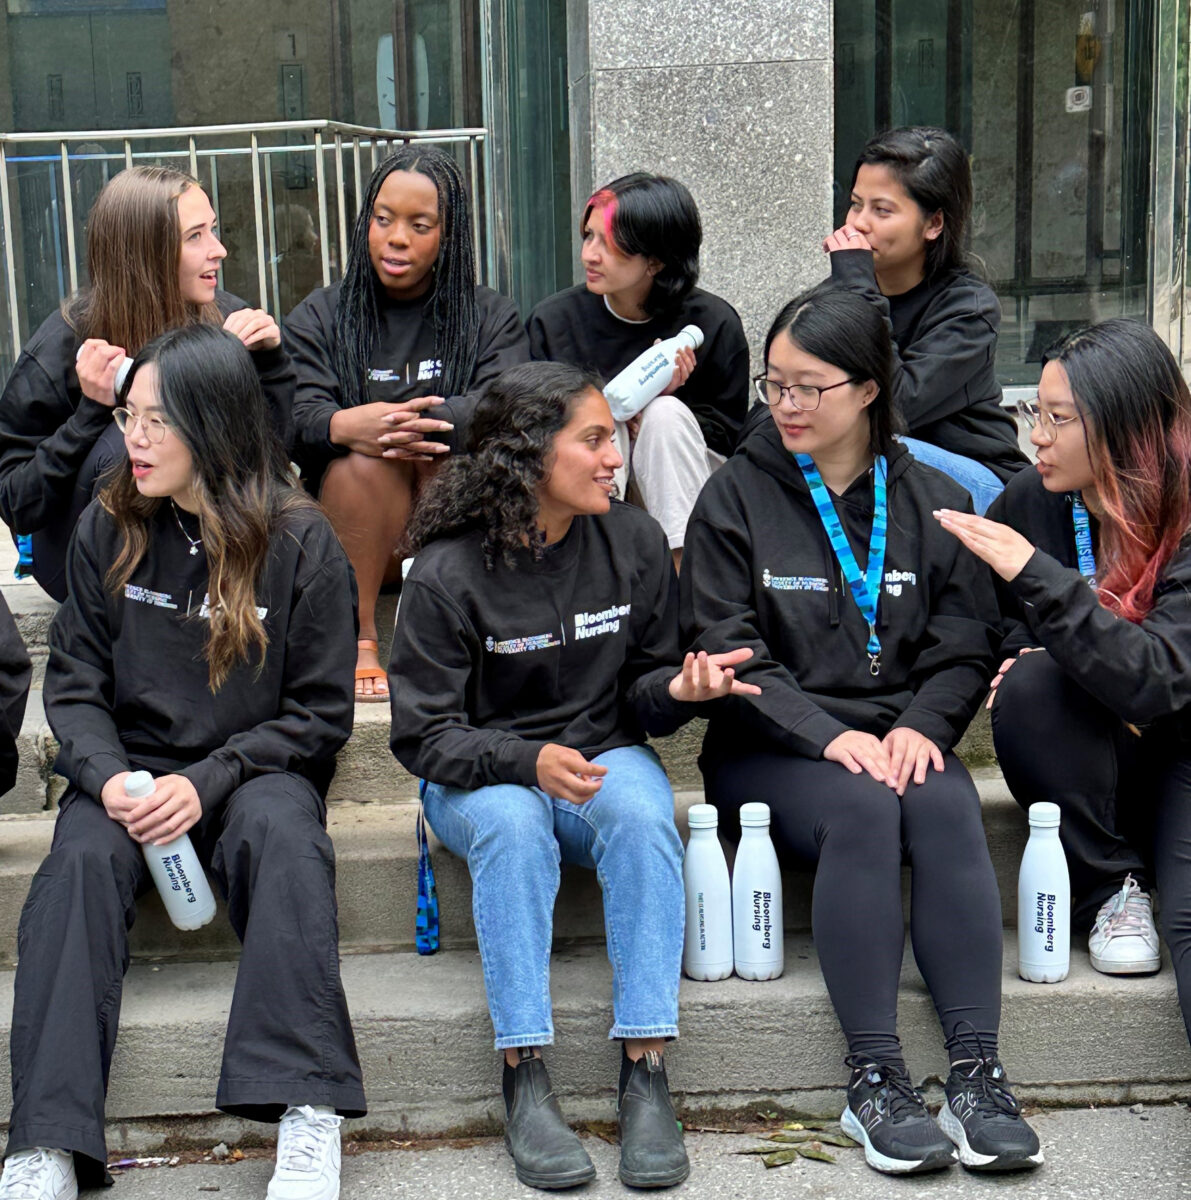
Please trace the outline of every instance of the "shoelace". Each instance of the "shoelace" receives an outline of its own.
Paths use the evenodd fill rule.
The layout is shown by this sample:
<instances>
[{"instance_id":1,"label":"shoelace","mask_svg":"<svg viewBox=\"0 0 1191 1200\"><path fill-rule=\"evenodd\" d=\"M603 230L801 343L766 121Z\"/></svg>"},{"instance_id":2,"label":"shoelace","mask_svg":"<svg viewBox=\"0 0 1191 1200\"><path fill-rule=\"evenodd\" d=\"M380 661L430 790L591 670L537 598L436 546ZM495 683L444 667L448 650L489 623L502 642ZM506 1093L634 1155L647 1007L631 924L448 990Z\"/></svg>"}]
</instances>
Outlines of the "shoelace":
<instances>
[{"instance_id":1,"label":"shoelace","mask_svg":"<svg viewBox=\"0 0 1191 1200\"><path fill-rule=\"evenodd\" d=\"M955 1039L966 1053L974 1060L970 1069L964 1072L971 1091L975 1093L975 1109L985 1116L992 1117L1003 1114L1014 1117L1020 1115L1020 1104L1009 1088L1009 1082L1003 1067L995 1056L989 1054L981 1036L969 1022L961 1022L954 1034Z\"/></svg>"},{"instance_id":2,"label":"shoelace","mask_svg":"<svg viewBox=\"0 0 1191 1200\"><path fill-rule=\"evenodd\" d=\"M6 1164L4 1184L4 1200L36 1200L43 1192L40 1176L45 1169L54 1165L51 1155L44 1150L40 1149L26 1156L10 1158Z\"/></svg>"},{"instance_id":3,"label":"shoelace","mask_svg":"<svg viewBox=\"0 0 1191 1200\"><path fill-rule=\"evenodd\" d=\"M1145 936L1151 921L1149 906L1136 881L1130 873L1119 892L1114 895L1107 910L1097 919L1097 928L1109 938L1125 935Z\"/></svg>"},{"instance_id":4,"label":"shoelace","mask_svg":"<svg viewBox=\"0 0 1191 1200\"><path fill-rule=\"evenodd\" d=\"M920 1115L925 1108L922 1098L914 1087L904 1069L887 1063L875 1063L864 1055L851 1054L845 1057L845 1065L854 1070L877 1073L887 1091L887 1112L890 1119L895 1121L907 1117Z\"/></svg>"},{"instance_id":5,"label":"shoelace","mask_svg":"<svg viewBox=\"0 0 1191 1200\"><path fill-rule=\"evenodd\" d=\"M276 1161L278 1169L305 1172L314 1170L323 1156L330 1140L338 1135L341 1117L317 1113L309 1106L302 1106L288 1111L282 1119L278 1141Z\"/></svg>"}]
</instances>

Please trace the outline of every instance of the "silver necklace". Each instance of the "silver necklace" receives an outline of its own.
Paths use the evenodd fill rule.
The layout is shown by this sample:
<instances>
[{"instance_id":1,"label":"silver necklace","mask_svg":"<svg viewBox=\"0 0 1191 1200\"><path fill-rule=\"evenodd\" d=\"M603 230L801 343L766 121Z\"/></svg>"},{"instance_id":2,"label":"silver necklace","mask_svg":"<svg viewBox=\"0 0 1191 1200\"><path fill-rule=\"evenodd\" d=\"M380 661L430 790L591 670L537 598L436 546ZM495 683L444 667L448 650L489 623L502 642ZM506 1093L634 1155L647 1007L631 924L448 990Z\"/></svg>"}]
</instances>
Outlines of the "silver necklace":
<instances>
[{"instance_id":1,"label":"silver necklace","mask_svg":"<svg viewBox=\"0 0 1191 1200\"><path fill-rule=\"evenodd\" d=\"M177 505L171 497L171 506L179 529L189 545L189 554L196 557L202 542L201 538L195 539L191 538L184 526L181 520Z\"/></svg>"}]
</instances>

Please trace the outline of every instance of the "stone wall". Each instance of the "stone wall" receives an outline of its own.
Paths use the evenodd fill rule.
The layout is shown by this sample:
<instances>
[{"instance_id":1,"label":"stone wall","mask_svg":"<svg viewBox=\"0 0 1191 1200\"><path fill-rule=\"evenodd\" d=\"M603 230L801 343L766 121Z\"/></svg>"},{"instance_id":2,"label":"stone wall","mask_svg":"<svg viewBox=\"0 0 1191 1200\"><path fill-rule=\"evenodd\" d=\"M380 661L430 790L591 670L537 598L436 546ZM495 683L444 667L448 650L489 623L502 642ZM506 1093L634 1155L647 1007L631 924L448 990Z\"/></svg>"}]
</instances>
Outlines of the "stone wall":
<instances>
[{"instance_id":1,"label":"stone wall","mask_svg":"<svg viewBox=\"0 0 1191 1200\"><path fill-rule=\"evenodd\" d=\"M785 300L826 273L820 242L830 232L833 143L833 83L831 0L796 0L776 6L771 0L741 0L729 5L716 0L572 0L567 9L570 28L570 99L574 206L577 210L594 188L634 169L669 174L687 183L699 204L704 230L701 283L739 309L756 359L769 322Z\"/></svg>"}]
</instances>

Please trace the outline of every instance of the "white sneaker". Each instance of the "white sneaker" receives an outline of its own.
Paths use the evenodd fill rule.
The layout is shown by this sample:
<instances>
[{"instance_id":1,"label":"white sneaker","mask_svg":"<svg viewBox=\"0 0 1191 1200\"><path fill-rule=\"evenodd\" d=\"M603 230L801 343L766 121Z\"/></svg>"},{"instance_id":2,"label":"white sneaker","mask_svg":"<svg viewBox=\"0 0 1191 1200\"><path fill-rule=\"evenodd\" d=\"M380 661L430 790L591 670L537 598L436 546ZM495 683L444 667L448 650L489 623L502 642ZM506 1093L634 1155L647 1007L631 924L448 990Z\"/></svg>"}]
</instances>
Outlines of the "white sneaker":
<instances>
[{"instance_id":1,"label":"white sneaker","mask_svg":"<svg viewBox=\"0 0 1191 1200\"><path fill-rule=\"evenodd\" d=\"M322 1106L289 1107L281 1119L278 1141L275 1170L267 1190L268 1200L338 1200L340 1189L340 1165L341 1151L339 1127L342 1121L333 1108Z\"/></svg>"},{"instance_id":2,"label":"white sneaker","mask_svg":"<svg viewBox=\"0 0 1191 1200\"><path fill-rule=\"evenodd\" d=\"M1088 940L1091 965L1100 972L1108 974L1145 974L1157 972L1160 966L1159 938L1154 923L1150 896L1142 891L1132 875L1128 875L1120 891L1101 906Z\"/></svg>"},{"instance_id":3,"label":"white sneaker","mask_svg":"<svg viewBox=\"0 0 1191 1200\"><path fill-rule=\"evenodd\" d=\"M66 1151L39 1147L14 1152L5 1161L0 1183L0 1200L76 1200L78 1192L73 1155Z\"/></svg>"}]
</instances>

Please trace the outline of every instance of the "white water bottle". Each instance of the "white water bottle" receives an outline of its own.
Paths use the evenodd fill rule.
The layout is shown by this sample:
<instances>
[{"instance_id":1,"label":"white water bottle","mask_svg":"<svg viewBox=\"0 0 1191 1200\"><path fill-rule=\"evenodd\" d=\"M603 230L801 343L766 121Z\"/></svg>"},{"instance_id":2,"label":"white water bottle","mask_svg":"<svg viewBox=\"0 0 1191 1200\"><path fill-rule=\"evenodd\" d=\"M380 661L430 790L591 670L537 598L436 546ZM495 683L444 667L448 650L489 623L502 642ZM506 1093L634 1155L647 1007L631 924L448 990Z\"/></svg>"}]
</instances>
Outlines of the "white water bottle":
<instances>
[{"instance_id":1,"label":"white water bottle","mask_svg":"<svg viewBox=\"0 0 1191 1200\"><path fill-rule=\"evenodd\" d=\"M736 974L745 979L762 980L778 978L784 970L782 883L778 859L769 835L770 812L768 804L754 802L742 805L740 812L741 836L732 874L733 943Z\"/></svg>"},{"instance_id":2,"label":"white water bottle","mask_svg":"<svg viewBox=\"0 0 1191 1200\"><path fill-rule=\"evenodd\" d=\"M190 932L211 922L216 910L215 900L204 872L188 835L184 834L163 845L144 844L142 848L152 876L171 921L179 929ZM138 771L130 774L125 781L125 794L132 799L144 799L155 791L155 782L148 771Z\"/></svg>"},{"instance_id":3,"label":"white water bottle","mask_svg":"<svg viewBox=\"0 0 1191 1200\"><path fill-rule=\"evenodd\" d=\"M671 383L678 349L685 347L696 350L702 346L704 339L703 331L696 325L687 325L676 335L650 347L612 379L603 390L615 421L628 421L642 410Z\"/></svg>"},{"instance_id":4,"label":"white water bottle","mask_svg":"<svg viewBox=\"0 0 1191 1200\"><path fill-rule=\"evenodd\" d=\"M1069 970L1070 940L1070 885L1067 863L1059 837L1060 811L1058 804L1039 802L1029 806L1030 835L1020 866L1018 886L1018 922L1019 974L1024 980L1046 983L1058 982L1066 978Z\"/></svg>"},{"instance_id":5,"label":"white water bottle","mask_svg":"<svg viewBox=\"0 0 1191 1200\"><path fill-rule=\"evenodd\" d=\"M686 901L686 919L683 970L692 979L706 981L725 979L733 973L733 955L731 890L728 868L718 835L718 813L713 805L696 803L688 811L689 839L684 858L683 872Z\"/></svg>"}]
</instances>

